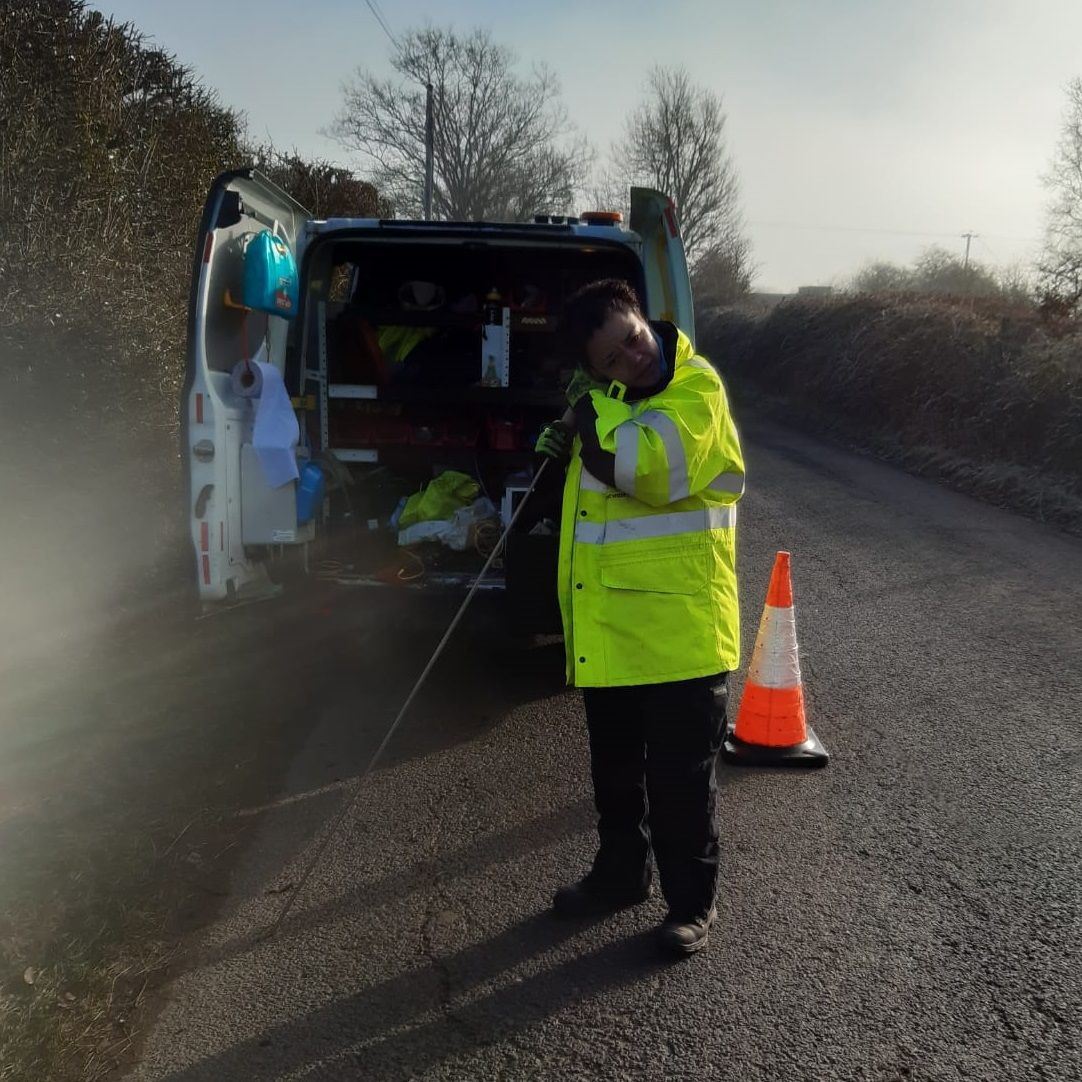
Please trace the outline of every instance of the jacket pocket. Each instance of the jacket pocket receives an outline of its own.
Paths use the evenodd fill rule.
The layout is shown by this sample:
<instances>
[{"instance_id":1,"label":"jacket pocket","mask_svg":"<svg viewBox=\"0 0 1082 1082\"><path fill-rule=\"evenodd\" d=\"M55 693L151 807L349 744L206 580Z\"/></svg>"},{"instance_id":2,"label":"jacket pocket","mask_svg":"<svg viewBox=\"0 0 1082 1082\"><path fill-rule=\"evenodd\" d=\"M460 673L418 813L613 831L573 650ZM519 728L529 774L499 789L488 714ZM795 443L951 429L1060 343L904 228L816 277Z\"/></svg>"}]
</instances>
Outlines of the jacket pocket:
<instances>
[{"instance_id":1,"label":"jacket pocket","mask_svg":"<svg viewBox=\"0 0 1082 1082\"><path fill-rule=\"evenodd\" d=\"M708 554L701 549L653 557L643 556L633 560L623 559L603 564L600 571L601 584L610 589L664 594L693 595L705 589L708 579Z\"/></svg>"}]
</instances>

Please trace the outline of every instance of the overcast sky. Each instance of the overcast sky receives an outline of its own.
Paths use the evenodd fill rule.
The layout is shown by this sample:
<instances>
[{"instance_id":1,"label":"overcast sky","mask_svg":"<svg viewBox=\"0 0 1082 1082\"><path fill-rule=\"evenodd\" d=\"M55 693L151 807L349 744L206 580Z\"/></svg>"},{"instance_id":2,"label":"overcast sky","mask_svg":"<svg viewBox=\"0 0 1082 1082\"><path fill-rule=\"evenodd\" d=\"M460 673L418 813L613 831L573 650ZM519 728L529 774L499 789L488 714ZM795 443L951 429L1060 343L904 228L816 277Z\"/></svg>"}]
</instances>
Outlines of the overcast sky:
<instances>
[{"instance_id":1,"label":"overcast sky","mask_svg":"<svg viewBox=\"0 0 1082 1082\"><path fill-rule=\"evenodd\" d=\"M756 288L775 291L842 281L871 259L908 263L931 243L962 253L964 231L977 232L971 256L988 264L1032 259L1041 237L1045 194L1041 182L1059 135L1068 80L1082 74L1082 0L741 0L609 0L522 5L484 0L439 4L417 0L381 0L377 5L393 35L429 20L467 30L479 25L518 53L523 69L540 60L559 74L571 119L604 155L654 64L683 64L694 80L724 96L730 149L741 179L743 207L758 269ZM226 104L246 112L253 134L287 148L357 166L339 146L319 134L338 108L342 83L359 65L389 75L389 40L363 0L186 0L105 0L89 5L132 23L197 71Z\"/></svg>"}]
</instances>

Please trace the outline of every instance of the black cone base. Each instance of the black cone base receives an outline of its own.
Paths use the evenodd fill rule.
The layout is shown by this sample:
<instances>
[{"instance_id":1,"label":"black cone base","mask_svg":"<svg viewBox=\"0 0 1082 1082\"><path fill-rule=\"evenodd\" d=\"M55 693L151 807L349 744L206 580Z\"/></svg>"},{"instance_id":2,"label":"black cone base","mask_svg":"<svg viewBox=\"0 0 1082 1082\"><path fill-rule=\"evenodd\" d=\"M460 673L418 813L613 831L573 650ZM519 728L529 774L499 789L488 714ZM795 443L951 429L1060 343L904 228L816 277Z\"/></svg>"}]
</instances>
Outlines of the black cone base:
<instances>
[{"instance_id":1,"label":"black cone base","mask_svg":"<svg viewBox=\"0 0 1082 1082\"><path fill-rule=\"evenodd\" d=\"M817 768L827 765L830 757L810 725L805 725L807 739L800 744L784 747L775 747L748 743L734 736L735 724L729 720L721 750L724 760L735 765Z\"/></svg>"}]
</instances>

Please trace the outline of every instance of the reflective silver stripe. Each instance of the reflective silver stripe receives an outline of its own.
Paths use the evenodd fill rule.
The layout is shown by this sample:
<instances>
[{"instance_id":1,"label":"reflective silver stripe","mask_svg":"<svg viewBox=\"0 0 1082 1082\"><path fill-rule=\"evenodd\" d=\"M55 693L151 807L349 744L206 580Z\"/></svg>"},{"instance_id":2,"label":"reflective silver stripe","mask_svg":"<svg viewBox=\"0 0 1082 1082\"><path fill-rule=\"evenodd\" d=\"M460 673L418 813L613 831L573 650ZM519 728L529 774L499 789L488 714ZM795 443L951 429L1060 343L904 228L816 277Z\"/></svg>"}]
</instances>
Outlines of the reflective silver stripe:
<instances>
[{"instance_id":1,"label":"reflective silver stripe","mask_svg":"<svg viewBox=\"0 0 1082 1082\"><path fill-rule=\"evenodd\" d=\"M638 427L632 422L625 422L616 428L616 449L614 473L614 479L617 488L629 495L635 496L635 473L638 454Z\"/></svg>"},{"instance_id":2,"label":"reflective silver stripe","mask_svg":"<svg viewBox=\"0 0 1082 1082\"><path fill-rule=\"evenodd\" d=\"M657 432L665 447L668 466L668 502L674 502L687 497L689 493L689 483L685 451L679 432L674 421L666 415L656 410L648 410L634 419L636 422L647 425Z\"/></svg>"},{"instance_id":3,"label":"reflective silver stripe","mask_svg":"<svg viewBox=\"0 0 1082 1082\"><path fill-rule=\"evenodd\" d=\"M612 487L606 484L597 478L587 469L584 466L581 471L580 484L580 491L586 491L604 493L609 493L613 491Z\"/></svg>"},{"instance_id":4,"label":"reflective silver stripe","mask_svg":"<svg viewBox=\"0 0 1082 1082\"><path fill-rule=\"evenodd\" d=\"M604 524L590 523L580 523L576 525L575 542L585 544L607 544L633 540L652 539L706 531L711 529L732 528L736 522L736 508L731 506L706 508L698 510L615 520Z\"/></svg>"},{"instance_id":5,"label":"reflective silver stripe","mask_svg":"<svg viewBox=\"0 0 1082 1082\"><path fill-rule=\"evenodd\" d=\"M605 523L579 522L575 528L575 541L584 544L604 544Z\"/></svg>"},{"instance_id":6,"label":"reflective silver stripe","mask_svg":"<svg viewBox=\"0 0 1082 1082\"><path fill-rule=\"evenodd\" d=\"M708 362L702 359L692 358L685 362L689 366L711 371L715 368Z\"/></svg>"},{"instance_id":7,"label":"reflective silver stripe","mask_svg":"<svg viewBox=\"0 0 1082 1082\"><path fill-rule=\"evenodd\" d=\"M716 476L706 487L713 490L742 495L745 488L745 479L743 473L727 472Z\"/></svg>"}]
</instances>

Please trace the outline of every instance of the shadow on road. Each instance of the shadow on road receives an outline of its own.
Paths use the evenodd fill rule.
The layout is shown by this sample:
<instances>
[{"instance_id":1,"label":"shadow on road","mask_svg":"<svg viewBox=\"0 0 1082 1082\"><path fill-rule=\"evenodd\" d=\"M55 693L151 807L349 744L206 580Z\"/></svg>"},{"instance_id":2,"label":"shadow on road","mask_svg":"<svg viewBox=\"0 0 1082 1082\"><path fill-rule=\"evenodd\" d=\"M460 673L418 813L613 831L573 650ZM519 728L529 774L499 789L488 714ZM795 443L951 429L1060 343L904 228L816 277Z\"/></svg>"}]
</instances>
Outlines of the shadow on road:
<instances>
[{"instance_id":1,"label":"shadow on road","mask_svg":"<svg viewBox=\"0 0 1082 1082\"><path fill-rule=\"evenodd\" d=\"M283 922L272 942L305 933L345 914L353 915L397 903L413 892L430 890L434 882L445 883L481 872L487 867L518 858L530 852L551 847L573 835L593 830L593 805L589 799L583 799L550 813L519 824L505 832L482 835L469 845L444 854L438 859L422 861L393 874L365 884L354 891L324 904L297 910ZM228 943L199 957L191 969L208 968L262 947L268 928L258 928L251 935Z\"/></svg>"},{"instance_id":2,"label":"shadow on road","mask_svg":"<svg viewBox=\"0 0 1082 1082\"><path fill-rule=\"evenodd\" d=\"M523 978L515 978L456 1008L446 988L453 987L455 997L501 977L525 962L550 952L583 930L583 924L559 921L547 913L530 916L489 940L432 960L430 964L368 987L360 993L265 1031L260 1037L244 1041L193 1066L165 1076L164 1082L218 1082L222 1079L242 1078L254 1082L284 1077L308 1078L357 1077L404 1082L444 1059L501 1040L542 1021L565 1008L649 978L667 964L658 957L650 932L643 932ZM428 1019L433 1002L439 1003L440 1016Z\"/></svg>"}]
</instances>

